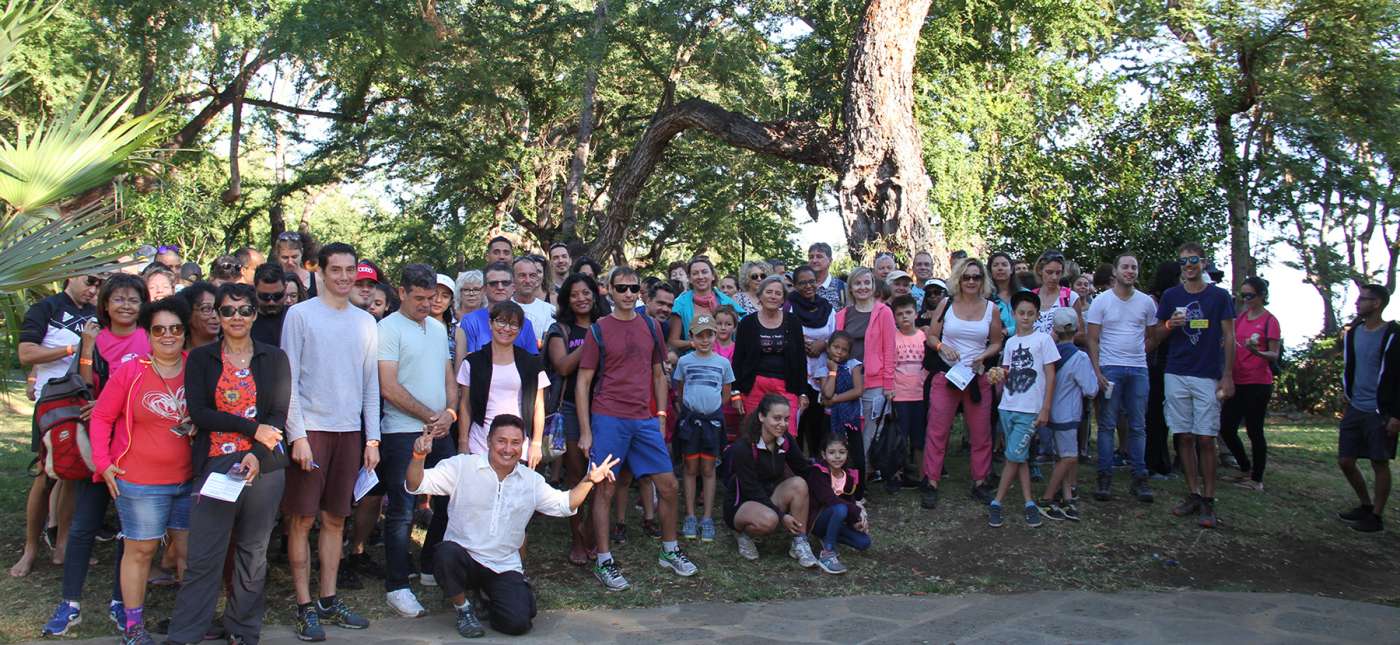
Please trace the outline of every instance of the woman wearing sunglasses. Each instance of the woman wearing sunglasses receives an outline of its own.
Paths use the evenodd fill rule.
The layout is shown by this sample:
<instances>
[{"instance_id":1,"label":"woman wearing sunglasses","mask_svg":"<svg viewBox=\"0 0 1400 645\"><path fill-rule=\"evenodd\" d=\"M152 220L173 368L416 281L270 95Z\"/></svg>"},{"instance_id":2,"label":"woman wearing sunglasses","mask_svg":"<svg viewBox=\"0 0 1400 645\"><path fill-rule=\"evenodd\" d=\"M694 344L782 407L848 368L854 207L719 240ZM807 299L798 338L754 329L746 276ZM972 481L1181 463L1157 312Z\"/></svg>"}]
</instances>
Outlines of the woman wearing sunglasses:
<instances>
[{"instance_id":1,"label":"woman wearing sunglasses","mask_svg":"<svg viewBox=\"0 0 1400 645\"><path fill-rule=\"evenodd\" d=\"M1224 401L1221 416L1221 438L1234 457L1242 474L1235 479L1236 486L1263 493L1262 479L1267 459L1267 444L1264 434L1264 423L1274 379L1273 365L1281 355L1281 329L1277 318L1264 307L1268 302L1268 283L1260 277L1252 276L1245 279L1239 294L1243 309L1235 321L1235 362L1232 374L1235 385L1235 396ZM1238 432L1242 421L1245 426L1253 454L1246 453Z\"/></svg>"},{"instance_id":2,"label":"woman wearing sunglasses","mask_svg":"<svg viewBox=\"0 0 1400 645\"><path fill-rule=\"evenodd\" d=\"M152 350L149 357L130 361L115 370L93 409L90 431L94 463L116 505L124 539L120 578L125 617L125 644L152 645L154 641L145 631L143 617L145 593L153 557L167 529L173 532L174 548L183 553L190 511L192 471L190 441L192 426L186 413L184 347L190 312L183 299L169 298L142 305L137 322L147 333Z\"/></svg>"},{"instance_id":3,"label":"woman wearing sunglasses","mask_svg":"<svg viewBox=\"0 0 1400 645\"><path fill-rule=\"evenodd\" d=\"M233 503L202 495L194 505L189 518L190 547L187 572L175 604L168 637L172 643L194 643L203 639L221 594L225 557L233 540L235 562L228 600L223 613L223 626L232 642L258 642L265 609L264 592L267 547L283 493L287 450L282 438L290 396L290 369L286 354L276 346L253 340L250 333L258 315L253 287L228 283L219 289L216 301L223 340L191 350L185 378L189 415L195 426L192 469L196 489L212 474L230 474L245 481L245 487Z\"/></svg>"},{"instance_id":4,"label":"woman wearing sunglasses","mask_svg":"<svg viewBox=\"0 0 1400 645\"><path fill-rule=\"evenodd\" d=\"M738 312L743 317L756 312L760 309L758 287L767 277L772 270L767 263L759 261L750 261L742 264L738 276L738 291L733 298L737 306L735 307Z\"/></svg>"}]
</instances>

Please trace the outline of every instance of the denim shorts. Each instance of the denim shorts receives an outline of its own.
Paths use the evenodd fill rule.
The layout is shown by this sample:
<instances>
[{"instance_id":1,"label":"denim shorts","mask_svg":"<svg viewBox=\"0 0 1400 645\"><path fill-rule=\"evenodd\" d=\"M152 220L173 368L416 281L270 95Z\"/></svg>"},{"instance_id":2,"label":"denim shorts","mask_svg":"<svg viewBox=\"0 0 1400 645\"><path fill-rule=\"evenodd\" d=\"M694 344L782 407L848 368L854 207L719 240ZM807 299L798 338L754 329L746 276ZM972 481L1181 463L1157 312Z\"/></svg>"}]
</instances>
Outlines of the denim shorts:
<instances>
[{"instance_id":1,"label":"denim shorts","mask_svg":"<svg viewBox=\"0 0 1400 645\"><path fill-rule=\"evenodd\" d=\"M1005 458L1008 462L1017 463L1026 463L1031 440L1035 433L1034 425L1037 415L1029 413L1001 410L999 419L1002 433L1005 438Z\"/></svg>"},{"instance_id":2,"label":"denim shorts","mask_svg":"<svg viewBox=\"0 0 1400 645\"><path fill-rule=\"evenodd\" d=\"M182 484L138 484L118 479L117 483L118 495L115 501L124 539L151 540L163 538L167 530L188 530L189 526L193 484L189 482Z\"/></svg>"}]
</instances>

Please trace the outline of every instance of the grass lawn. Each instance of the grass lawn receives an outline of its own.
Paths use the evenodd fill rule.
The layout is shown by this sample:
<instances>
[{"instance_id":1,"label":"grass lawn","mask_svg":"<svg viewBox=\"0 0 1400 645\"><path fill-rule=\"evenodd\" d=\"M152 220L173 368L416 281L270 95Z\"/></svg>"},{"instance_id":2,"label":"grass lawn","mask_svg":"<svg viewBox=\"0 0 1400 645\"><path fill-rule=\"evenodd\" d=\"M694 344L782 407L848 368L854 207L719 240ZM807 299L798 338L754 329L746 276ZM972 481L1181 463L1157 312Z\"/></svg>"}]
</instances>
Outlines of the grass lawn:
<instances>
[{"instance_id":1,"label":"grass lawn","mask_svg":"<svg viewBox=\"0 0 1400 645\"><path fill-rule=\"evenodd\" d=\"M715 543L685 545L702 572L685 580L662 571L653 561L660 545L639 535L637 516L631 516L631 542L613 551L634 587L623 593L606 594L586 570L566 563L567 522L538 516L531 526L527 566L544 608L627 607L705 600L745 601L870 593L914 594L1079 589L1099 591L1197 589L1233 591L1291 591L1400 605L1400 580L1386 573L1400 570L1400 519L1390 512L1391 532L1366 535L1349 530L1333 516L1356 503L1334 465L1335 425L1329 422L1294 424L1280 419L1269 425L1271 448L1267 493L1260 495L1222 484L1217 501L1223 527L1209 532L1168 512L1184 489L1181 481L1157 482L1158 502L1148 506L1125 498L1126 482L1121 471L1115 483L1116 501L1096 504L1087 494L1094 474L1081 466L1082 523L1051 523L1031 531L1011 512L1005 529L987 528L984 509L967 497L967 456L951 455L942 503L937 511L922 511L912 490L889 496L876 492L870 502L874 548L866 554L842 554L851 571L841 578L799 568L786 554L786 539L760 541L762 560L751 564L737 557L733 535L722 529ZM24 496L28 486L28 416L11 410L0 413L0 539L11 562L22 549ZM60 568L47 562L47 553L31 575L19 580L0 575L0 642L34 639L58 599ZM103 618L113 550L111 543L98 545L83 600L86 622L75 630L80 637L112 635L115 629ZM269 623L286 624L294 604L286 566L273 566L269 583ZM349 604L373 618L388 615L380 584L367 578L365 590L342 592ZM175 597L171 589L152 589L146 614L152 621L169 615ZM427 607L440 608L438 592L418 590Z\"/></svg>"}]
</instances>

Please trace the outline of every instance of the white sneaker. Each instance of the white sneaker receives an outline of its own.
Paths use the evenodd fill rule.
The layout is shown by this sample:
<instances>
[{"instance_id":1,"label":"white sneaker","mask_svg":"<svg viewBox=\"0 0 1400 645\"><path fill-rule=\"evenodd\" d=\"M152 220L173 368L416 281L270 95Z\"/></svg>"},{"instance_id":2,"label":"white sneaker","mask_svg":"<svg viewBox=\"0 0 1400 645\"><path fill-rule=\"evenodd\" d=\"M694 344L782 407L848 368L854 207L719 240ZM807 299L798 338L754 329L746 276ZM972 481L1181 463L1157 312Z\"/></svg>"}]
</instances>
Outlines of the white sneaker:
<instances>
[{"instance_id":1,"label":"white sneaker","mask_svg":"<svg viewBox=\"0 0 1400 645\"><path fill-rule=\"evenodd\" d=\"M426 587L436 587L437 585L433 574L425 573L421 573L419 577L420 581L420 584Z\"/></svg>"},{"instance_id":2,"label":"white sneaker","mask_svg":"<svg viewBox=\"0 0 1400 645\"><path fill-rule=\"evenodd\" d=\"M738 544L738 551L741 556L747 560L753 561L759 559L759 554L755 543L752 538L743 533L736 534L736 540Z\"/></svg>"},{"instance_id":3,"label":"white sneaker","mask_svg":"<svg viewBox=\"0 0 1400 645\"><path fill-rule=\"evenodd\" d=\"M815 556L807 539L794 537L789 552L790 557L796 559L801 566L805 568L810 568L818 565L819 561Z\"/></svg>"},{"instance_id":4,"label":"white sneaker","mask_svg":"<svg viewBox=\"0 0 1400 645\"><path fill-rule=\"evenodd\" d=\"M411 590L405 588L386 593L387 604L399 614L405 617L414 618L426 615L427 611L419 602Z\"/></svg>"}]
</instances>

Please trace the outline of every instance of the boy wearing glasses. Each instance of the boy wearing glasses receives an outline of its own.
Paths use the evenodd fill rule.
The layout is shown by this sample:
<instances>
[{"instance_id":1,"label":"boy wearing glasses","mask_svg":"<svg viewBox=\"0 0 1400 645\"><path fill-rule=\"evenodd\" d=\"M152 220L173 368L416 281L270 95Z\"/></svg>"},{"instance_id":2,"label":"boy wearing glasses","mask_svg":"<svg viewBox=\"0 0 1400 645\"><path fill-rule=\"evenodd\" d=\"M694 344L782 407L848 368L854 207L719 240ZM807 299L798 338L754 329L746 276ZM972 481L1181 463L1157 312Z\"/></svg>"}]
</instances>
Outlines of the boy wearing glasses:
<instances>
[{"instance_id":1,"label":"boy wearing glasses","mask_svg":"<svg viewBox=\"0 0 1400 645\"><path fill-rule=\"evenodd\" d=\"M1204 528L1216 528L1214 494L1217 460L1216 438L1220 423L1220 401L1234 395L1233 362L1235 345L1233 300L1229 293L1204 281L1203 274L1207 260L1200 244L1187 243L1178 248L1182 284L1167 290L1158 305L1157 320L1163 323L1155 332L1158 341L1167 343L1164 388L1164 414L1171 433L1182 437L1180 456L1187 480L1189 496L1171 510L1176 517L1198 513L1198 524Z\"/></svg>"}]
</instances>

